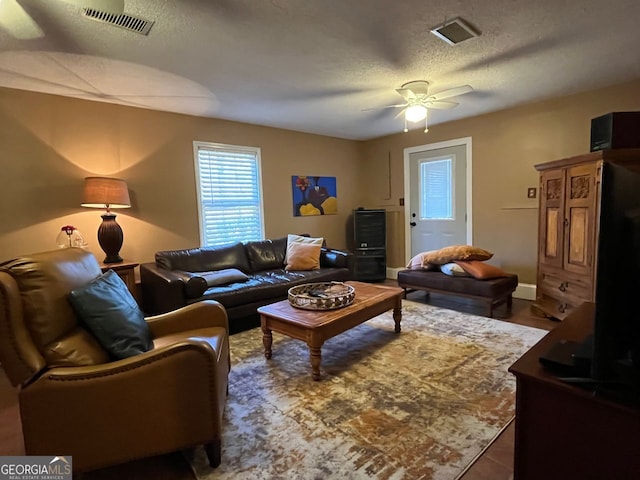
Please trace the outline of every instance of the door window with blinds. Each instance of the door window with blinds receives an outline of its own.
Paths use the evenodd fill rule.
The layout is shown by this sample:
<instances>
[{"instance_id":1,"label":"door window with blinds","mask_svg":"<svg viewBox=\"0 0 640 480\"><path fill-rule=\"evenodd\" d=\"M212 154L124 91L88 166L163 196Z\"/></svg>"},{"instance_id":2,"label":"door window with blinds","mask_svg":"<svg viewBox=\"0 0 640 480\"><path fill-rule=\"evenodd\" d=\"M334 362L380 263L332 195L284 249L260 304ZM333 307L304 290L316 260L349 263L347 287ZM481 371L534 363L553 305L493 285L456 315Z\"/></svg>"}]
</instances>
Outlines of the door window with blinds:
<instances>
[{"instance_id":1,"label":"door window with blinds","mask_svg":"<svg viewBox=\"0 0 640 480\"><path fill-rule=\"evenodd\" d=\"M198 198L201 246L218 246L240 241L242 242L264 239L264 230L260 160L260 148L198 142L194 142L195 167Z\"/></svg>"},{"instance_id":2,"label":"door window with blinds","mask_svg":"<svg viewBox=\"0 0 640 480\"><path fill-rule=\"evenodd\" d=\"M454 192L453 183L453 157L448 157L426 161L420 163L420 220L454 220L454 215L453 196Z\"/></svg>"}]
</instances>

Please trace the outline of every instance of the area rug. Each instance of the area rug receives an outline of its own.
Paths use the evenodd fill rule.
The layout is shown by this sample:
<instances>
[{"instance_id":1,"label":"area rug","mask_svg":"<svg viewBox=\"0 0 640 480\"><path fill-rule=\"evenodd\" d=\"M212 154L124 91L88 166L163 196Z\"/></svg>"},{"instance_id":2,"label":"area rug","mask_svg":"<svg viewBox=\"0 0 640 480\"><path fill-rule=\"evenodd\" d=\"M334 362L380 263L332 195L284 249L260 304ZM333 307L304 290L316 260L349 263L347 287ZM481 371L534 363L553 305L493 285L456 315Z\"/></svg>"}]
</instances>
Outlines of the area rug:
<instances>
[{"instance_id":1,"label":"area rug","mask_svg":"<svg viewBox=\"0 0 640 480\"><path fill-rule=\"evenodd\" d=\"M274 333L273 359L266 361L263 354L262 334L259 328L230 336L232 366L223 437L222 464L215 470L209 467L202 447L186 453L198 480L229 479L445 479L457 479L514 417L515 380L507 368L547 332L492 319L457 312L403 300L402 333L395 334L391 311L379 316L326 342L322 349L321 382L312 381L307 344Z\"/></svg>"}]
</instances>

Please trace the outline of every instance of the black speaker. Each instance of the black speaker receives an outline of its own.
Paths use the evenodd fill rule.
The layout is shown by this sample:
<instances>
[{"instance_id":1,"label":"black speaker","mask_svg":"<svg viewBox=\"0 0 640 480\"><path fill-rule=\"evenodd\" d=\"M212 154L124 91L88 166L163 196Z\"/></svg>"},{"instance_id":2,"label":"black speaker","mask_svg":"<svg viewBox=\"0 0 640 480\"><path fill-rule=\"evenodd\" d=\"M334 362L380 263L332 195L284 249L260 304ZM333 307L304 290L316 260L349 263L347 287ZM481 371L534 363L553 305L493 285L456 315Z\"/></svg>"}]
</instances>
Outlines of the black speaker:
<instances>
[{"instance_id":1,"label":"black speaker","mask_svg":"<svg viewBox=\"0 0 640 480\"><path fill-rule=\"evenodd\" d=\"M367 281L383 281L386 277L386 212L384 209L372 210L367 210L362 208L353 211L353 238L355 259L354 264L354 275L356 280Z\"/></svg>"},{"instance_id":2,"label":"black speaker","mask_svg":"<svg viewBox=\"0 0 640 480\"><path fill-rule=\"evenodd\" d=\"M353 211L354 219L354 243L356 249L386 248L386 214L385 210L367 210L363 209Z\"/></svg>"},{"instance_id":3,"label":"black speaker","mask_svg":"<svg viewBox=\"0 0 640 480\"><path fill-rule=\"evenodd\" d=\"M591 134L590 151L594 151L610 149L636 148L640 147L640 112L613 112L599 117L593 118L591 122Z\"/></svg>"}]
</instances>

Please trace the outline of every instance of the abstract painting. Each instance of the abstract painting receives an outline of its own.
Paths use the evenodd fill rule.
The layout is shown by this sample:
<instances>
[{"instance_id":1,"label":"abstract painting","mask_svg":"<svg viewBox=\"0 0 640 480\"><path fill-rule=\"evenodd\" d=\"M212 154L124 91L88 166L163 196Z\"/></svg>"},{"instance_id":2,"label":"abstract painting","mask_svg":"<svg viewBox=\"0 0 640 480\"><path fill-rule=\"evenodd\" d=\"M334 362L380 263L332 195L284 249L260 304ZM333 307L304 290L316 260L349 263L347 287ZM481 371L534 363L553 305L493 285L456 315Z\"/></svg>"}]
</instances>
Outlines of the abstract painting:
<instances>
[{"instance_id":1,"label":"abstract painting","mask_svg":"<svg viewBox=\"0 0 640 480\"><path fill-rule=\"evenodd\" d=\"M324 215L337 214L337 204L336 177L306 176L292 176L293 210L293 216L299 216Z\"/></svg>"}]
</instances>

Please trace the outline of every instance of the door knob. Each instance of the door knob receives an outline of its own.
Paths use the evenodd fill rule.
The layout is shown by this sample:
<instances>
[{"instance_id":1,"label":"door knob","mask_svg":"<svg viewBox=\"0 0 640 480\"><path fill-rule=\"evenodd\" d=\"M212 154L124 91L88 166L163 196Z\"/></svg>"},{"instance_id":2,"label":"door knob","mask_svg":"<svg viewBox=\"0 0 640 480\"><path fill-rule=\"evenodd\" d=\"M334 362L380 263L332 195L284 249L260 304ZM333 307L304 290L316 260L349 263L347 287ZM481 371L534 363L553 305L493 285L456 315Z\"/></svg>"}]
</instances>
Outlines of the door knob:
<instances>
[{"instance_id":1,"label":"door knob","mask_svg":"<svg viewBox=\"0 0 640 480\"><path fill-rule=\"evenodd\" d=\"M412 227L414 227L418 224L415 222L410 222L410 226Z\"/></svg>"}]
</instances>

